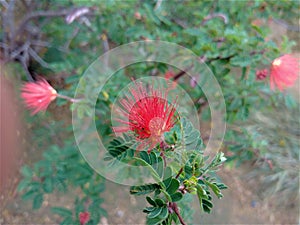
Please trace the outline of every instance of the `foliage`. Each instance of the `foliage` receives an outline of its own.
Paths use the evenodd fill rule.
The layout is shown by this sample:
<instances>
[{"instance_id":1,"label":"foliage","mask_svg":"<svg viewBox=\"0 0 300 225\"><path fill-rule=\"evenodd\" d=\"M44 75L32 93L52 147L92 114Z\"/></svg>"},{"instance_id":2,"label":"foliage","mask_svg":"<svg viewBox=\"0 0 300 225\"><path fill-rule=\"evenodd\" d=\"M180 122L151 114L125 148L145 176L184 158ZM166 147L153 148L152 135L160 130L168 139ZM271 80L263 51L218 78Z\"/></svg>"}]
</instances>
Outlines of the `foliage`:
<instances>
[{"instance_id":1,"label":"foliage","mask_svg":"<svg viewBox=\"0 0 300 225\"><path fill-rule=\"evenodd\" d=\"M73 209L66 208L66 206L53 206L51 209L52 212L62 217L61 224L80 224L78 216L80 212L87 210L91 213L91 218L90 223L95 224L99 223L101 217L107 215L106 211L101 206L103 199L100 195L105 189L105 180L100 176L88 165L79 152L73 140L69 138L69 139L63 142L57 141L57 144L53 144L43 151L42 158L40 161L34 163L31 167L26 165L21 168L21 174L23 175L23 179L19 184L17 190L22 193L22 200L32 200L32 209L38 209L42 206L44 199L44 195L59 192L66 194L73 188L78 187L80 191L77 193L70 194L74 197L74 204ZM36 131L44 133L48 131L47 121L43 121L47 126L41 127ZM39 145L48 141L41 138L39 141L35 140L35 144ZM58 123L55 129L65 129L62 125ZM37 122L36 120L32 122Z\"/></svg>"},{"instance_id":2,"label":"foliage","mask_svg":"<svg viewBox=\"0 0 300 225\"><path fill-rule=\"evenodd\" d=\"M245 124L243 129L238 129L227 133L231 140L228 144L230 151L234 153L231 157L227 157L229 162L236 161L238 166L247 161L251 161L257 167L247 175L248 179L259 179L261 183L259 190L260 196L270 199L276 198L278 203L291 203L300 197L296 191L299 187L298 167L299 151L299 143L298 139L299 131L299 121L296 115L300 112L294 108L289 109L281 109L284 113L278 113L276 111L265 110L255 115ZM234 142L238 138L240 144ZM284 105L283 99L279 102ZM281 104L274 109L279 109ZM279 196L277 193L283 193ZM291 107L289 104L287 108Z\"/></svg>"},{"instance_id":3,"label":"foliage","mask_svg":"<svg viewBox=\"0 0 300 225\"><path fill-rule=\"evenodd\" d=\"M182 218L176 203L182 200L184 194L192 194L197 195L202 212L210 213L213 206L211 201L212 197L211 193L214 193L218 198L222 198L221 190L227 188L224 184L218 183L211 173L216 171L226 159L223 153L217 153L215 157L208 163L208 157L204 157L201 148L203 148L202 141L199 133L186 118L182 118L179 122L170 132L166 134L169 145L172 144L172 149L168 146L162 148L159 146L152 150L150 154L145 151L139 152L137 157L132 154L126 154L126 161L137 165L147 166L152 172L152 176L157 183L151 183L130 187L130 193L134 195L147 195L146 200L151 205L143 210L147 215L147 224L170 224L173 222L183 221L191 218ZM111 142L108 153L111 155L110 161L114 158L118 160L124 161L125 157L119 157L131 150L123 139L119 137ZM181 156L185 155L186 157L180 158L177 156L179 150ZM150 193L154 193L153 197L148 196ZM179 210L184 211L189 209L182 208ZM171 163L167 165L170 159Z\"/></svg>"}]
</instances>

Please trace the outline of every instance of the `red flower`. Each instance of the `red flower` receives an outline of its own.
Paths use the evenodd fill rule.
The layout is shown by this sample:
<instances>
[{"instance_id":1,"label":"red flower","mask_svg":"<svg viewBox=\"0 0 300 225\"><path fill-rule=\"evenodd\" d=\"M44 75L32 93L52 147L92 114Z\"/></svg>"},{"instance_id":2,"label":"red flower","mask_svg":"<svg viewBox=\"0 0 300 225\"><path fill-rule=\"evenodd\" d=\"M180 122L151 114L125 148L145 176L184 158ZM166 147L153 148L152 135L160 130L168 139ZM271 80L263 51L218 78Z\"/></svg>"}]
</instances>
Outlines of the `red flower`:
<instances>
[{"instance_id":1,"label":"red flower","mask_svg":"<svg viewBox=\"0 0 300 225\"><path fill-rule=\"evenodd\" d=\"M88 212L80 212L79 215L79 220L81 225L85 225L90 219L90 213Z\"/></svg>"},{"instance_id":2,"label":"red flower","mask_svg":"<svg viewBox=\"0 0 300 225\"><path fill-rule=\"evenodd\" d=\"M263 69L261 70L257 70L256 73L256 80L263 80L267 77L268 73L268 70L267 69Z\"/></svg>"},{"instance_id":3,"label":"red flower","mask_svg":"<svg viewBox=\"0 0 300 225\"><path fill-rule=\"evenodd\" d=\"M138 20L141 20L142 18L141 14L137 11L134 13L134 17Z\"/></svg>"},{"instance_id":4,"label":"red flower","mask_svg":"<svg viewBox=\"0 0 300 225\"><path fill-rule=\"evenodd\" d=\"M175 75L174 72L173 72L169 70L167 71L166 71L164 75L166 79L173 79Z\"/></svg>"},{"instance_id":5,"label":"red flower","mask_svg":"<svg viewBox=\"0 0 300 225\"><path fill-rule=\"evenodd\" d=\"M293 56L287 54L280 57L276 59L272 62L270 77L270 86L273 91L276 85L281 92L285 88L293 86L297 79L299 75L299 64L298 59L293 57Z\"/></svg>"},{"instance_id":6,"label":"red flower","mask_svg":"<svg viewBox=\"0 0 300 225\"><path fill-rule=\"evenodd\" d=\"M132 131L141 143L137 149L142 149L148 146L148 152L163 141L163 134L171 129L176 122L175 109L174 105L170 105L166 99L166 95L161 89L155 90L151 85L148 90L141 83L135 83L133 88L129 88L130 95L128 95L120 100L120 105L116 109L122 119L117 119L115 120L123 125L112 128L116 133Z\"/></svg>"},{"instance_id":7,"label":"red flower","mask_svg":"<svg viewBox=\"0 0 300 225\"><path fill-rule=\"evenodd\" d=\"M31 114L33 115L39 112L40 111L45 111L52 100L53 101L58 95L55 89L44 79L41 79L36 82L28 82L23 85L21 95L29 109L33 110Z\"/></svg>"}]
</instances>

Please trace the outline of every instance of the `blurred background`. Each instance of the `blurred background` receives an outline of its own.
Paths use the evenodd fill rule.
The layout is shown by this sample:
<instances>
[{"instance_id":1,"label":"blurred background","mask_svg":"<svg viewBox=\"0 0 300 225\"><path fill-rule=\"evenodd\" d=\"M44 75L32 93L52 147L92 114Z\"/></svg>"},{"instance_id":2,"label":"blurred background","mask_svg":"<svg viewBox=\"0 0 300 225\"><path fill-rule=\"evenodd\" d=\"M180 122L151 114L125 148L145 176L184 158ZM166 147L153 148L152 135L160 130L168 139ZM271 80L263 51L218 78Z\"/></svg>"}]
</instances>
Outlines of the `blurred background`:
<instances>
[{"instance_id":1,"label":"blurred background","mask_svg":"<svg viewBox=\"0 0 300 225\"><path fill-rule=\"evenodd\" d=\"M269 90L269 76L264 79L257 79L255 71L266 68L270 69L271 61L283 54L290 53L299 58L299 1L293 1L155 1L116 1L112 0L102 1L56 0L46 1L24 0L1 0L0 60L1 72L1 143L0 224L79 224L78 213L89 210L92 218L89 224L145 224L145 216L141 211L146 204L143 198L130 196L128 187L113 183L96 174L82 158L77 148L72 131L71 110L90 115L83 105L75 109L64 99L58 99L50 105L46 112L31 116L20 97L20 88L23 83L43 77L60 93L72 97L80 78L89 65L100 55L119 45L141 40L162 40L176 43L190 49L201 58L214 73L222 88L227 108L227 131L222 149L228 159L218 176L229 188L224 191L224 198L215 202L212 214L201 213L197 202L192 200L186 215L192 224L298 224L299 214L299 138L300 134L299 113L299 78L294 87L282 92ZM201 118L201 132L204 142L208 140L210 131L210 111L204 94L200 88L194 88L192 82L186 82L183 72L161 63L140 63L119 71L116 79L111 81L99 95L94 116L99 135L109 140L111 132L109 111L119 91L131 77L137 78L142 75L166 77L166 72L171 71L176 82L189 91Z\"/></svg>"}]
</instances>

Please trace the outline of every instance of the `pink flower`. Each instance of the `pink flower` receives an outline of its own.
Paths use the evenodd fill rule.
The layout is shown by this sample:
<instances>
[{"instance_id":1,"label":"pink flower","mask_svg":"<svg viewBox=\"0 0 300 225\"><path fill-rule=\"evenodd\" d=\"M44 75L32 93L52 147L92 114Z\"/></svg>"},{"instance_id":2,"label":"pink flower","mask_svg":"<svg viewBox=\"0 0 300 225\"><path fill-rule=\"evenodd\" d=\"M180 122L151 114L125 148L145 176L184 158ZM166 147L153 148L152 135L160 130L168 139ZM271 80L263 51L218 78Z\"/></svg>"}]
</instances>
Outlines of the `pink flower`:
<instances>
[{"instance_id":1,"label":"pink flower","mask_svg":"<svg viewBox=\"0 0 300 225\"><path fill-rule=\"evenodd\" d=\"M90 213L88 212L80 212L79 215L79 220L81 225L85 225L90 219Z\"/></svg>"},{"instance_id":2,"label":"pink flower","mask_svg":"<svg viewBox=\"0 0 300 225\"><path fill-rule=\"evenodd\" d=\"M167 95L160 89L156 90L151 85L148 90L142 83L135 83L133 88L129 88L130 95L128 95L120 100L120 106L117 106L116 111L120 114L121 118L115 120L123 125L115 127L112 127L116 133L132 131L135 136L141 143L138 148L139 150L148 147L148 152L163 141L164 133L168 131L173 127L177 120L175 113L175 109L174 105L170 105L166 99Z\"/></svg>"},{"instance_id":3,"label":"pink flower","mask_svg":"<svg viewBox=\"0 0 300 225\"><path fill-rule=\"evenodd\" d=\"M263 80L267 77L268 73L268 70L267 69L263 69L261 70L257 70L256 73L256 80Z\"/></svg>"},{"instance_id":4,"label":"pink flower","mask_svg":"<svg viewBox=\"0 0 300 225\"><path fill-rule=\"evenodd\" d=\"M175 75L173 71L167 70L169 71L166 71L164 75L165 79L173 79Z\"/></svg>"},{"instance_id":5,"label":"pink flower","mask_svg":"<svg viewBox=\"0 0 300 225\"><path fill-rule=\"evenodd\" d=\"M138 20L141 20L142 18L141 14L137 11L134 13L134 17Z\"/></svg>"},{"instance_id":6,"label":"pink flower","mask_svg":"<svg viewBox=\"0 0 300 225\"><path fill-rule=\"evenodd\" d=\"M56 91L46 80L42 78L36 82L28 82L23 85L21 91L22 91L21 96L24 100L28 108L32 110L32 116L40 111L45 111L50 103L51 103L51 101L55 100L57 96L58 95Z\"/></svg>"},{"instance_id":7,"label":"pink flower","mask_svg":"<svg viewBox=\"0 0 300 225\"><path fill-rule=\"evenodd\" d=\"M270 86L273 91L276 85L280 91L283 91L285 88L293 86L297 79L299 75L299 64L298 59L293 57L292 55L287 54L275 59L272 63L270 77Z\"/></svg>"}]
</instances>

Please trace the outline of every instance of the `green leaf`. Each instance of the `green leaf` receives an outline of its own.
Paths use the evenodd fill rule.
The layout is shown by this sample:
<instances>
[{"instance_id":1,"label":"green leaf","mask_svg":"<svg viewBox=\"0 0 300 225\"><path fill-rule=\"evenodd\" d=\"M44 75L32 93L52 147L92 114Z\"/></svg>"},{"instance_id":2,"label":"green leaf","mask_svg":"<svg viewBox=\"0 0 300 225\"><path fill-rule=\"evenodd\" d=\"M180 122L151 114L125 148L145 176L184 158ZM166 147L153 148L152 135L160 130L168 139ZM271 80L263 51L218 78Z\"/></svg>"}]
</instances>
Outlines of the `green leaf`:
<instances>
[{"instance_id":1,"label":"green leaf","mask_svg":"<svg viewBox=\"0 0 300 225\"><path fill-rule=\"evenodd\" d=\"M166 190L170 195L174 193L178 190L180 184L178 180L174 178L172 178L172 180L170 184Z\"/></svg>"},{"instance_id":2,"label":"green leaf","mask_svg":"<svg viewBox=\"0 0 300 225\"><path fill-rule=\"evenodd\" d=\"M108 147L108 153L104 156L104 160L107 161L111 160L114 158L115 158L120 161L125 158L128 157L132 158L131 157L133 156L134 150L130 147L132 144L128 142L121 137L120 137L113 139L110 143Z\"/></svg>"},{"instance_id":3,"label":"green leaf","mask_svg":"<svg viewBox=\"0 0 300 225\"><path fill-rule=\"evenodd\" d=\"M203 203L203 208L204 212L209 213L211 213L211 208L204 204Z\"/></svg>"},{"instance_id":4,"label":"green leaf","mask_svg":"<svg viewBox=\"0 0 300 225\"><path fill-rule=\"evenodd\" d=\"M27 186L28 188L31 181L30 180L25 178L26 179L24 179L18 184L17 191L20 192L27 188Z\"/></svg>"},{"instance_id":5,"label":"green leaf","mask_svg":"<svg viewBox=\"0 0 300 225\"><path fill-rule=\"evenodd\" d=\"M59 224L62 225L66 225L75 224L72 218L73 217L65 217L65 219Z\"/></svg>"},{"instance_id":6,"label":"green leaf","mask_svg":"<svg viewBox=\"0 0 300 225\"><path fill-rule=\"evenodd\" d=\"M194 150L199 150L203 143L201 138L200 136L200 132L196 129L194 128L192 123L190 121L183 117L182 119L181 117L181 130L182 134L181 135L182 137L181 144L185 151ZM201 153L200 150L199 153Z\"/></svg>"},{"instance_id":7,"label":"green leaf","mask_svg":"<svg viewBox=\"0 0 300 225\"><path fill-rule=\"evenodd\" d=\"M155 191L155 190L160 189L160 185L159 185L155 183L151 184L147 184L138 186L132 186L130 189L130 194L135 195L143 195L148 194Z\"/></svg>"},{"instance_id":8,"label":"green leaf","mask_svg":"<svg viewBox=\"0 0 300 225\"><path fill-rule=\"evenodd\" d=\"M176 202L181 200L183 198L183 194L180 192L176 192L176 193L171 195L172 202Z\"/></svg>"},{"instance_id":9,"label":"green leaf","mask_svg":"<svg viewBox=\"0 0 300 225\"><path fill-rule=\"evenodd\" d=\"M184 29L183 32L192 36L197 36L195 37L203 35L203 31L200 30L202 29L196 28L186 28L188 29Z\"/></svg>"},{"instance_id":10,"label":"green leaf","mask_svg":"<svg viewBox=\"0 0 300 225\"><path fill-rule=\"evenodd\" d=\"M140 154L141 159L142 159L146 162L151 165L151 160L149 154L145 151L141 151Z\"/></svg>"},{"instance_id":11,"label":"green leaf","mask_svg":"<svg viewBox=\"0 0 300 225\"><path fill-rule=\"evenodd\" d=\"M218 198L222 198L223 196L221 192L220 191L220 190L216 184L208 182L209 181L204 180L204 182L208 185Z\"/></svg>"},{"instance_id":12,"label":"green leaf","mask_svg":"<svg viewBox=\"0 0 300 225\"><path fill-rule=\"evenodd\" d=\"M51 193L53 190L53 182L52 177L46 177L44 181L43 182L43 190L47 193Z\"/></svg>"},{"instance_id":13,"label":"green leaf","mask_svg":"<svg viewBox=\"0 0 300 225\"><path fill-rule=\"evenodd\" d=\"M249 55L246 54L242 55L238 55L231 58L230 61L231 65L235 66L244 67L249 66L252 62L252 57L248 54Z\"/></svg>"},{"instance_id":14,"label":"green leaf","mask_svg":"<svg viewBox=\"0 0 300 225\"><path fill-rule=\"evenodd\" d=\"M33 198L33 197L36 193L36 191L35 190L31 190L22 195L22 199L24 200L28 200L32 198Z\"/></svg>"},{"instance_id":15,"label":"green leaf","mask_svg":"<svg viewBox=\"0 0 300 225\"><path fill-rule=\"evenodd\" d=\"M161 212L162 212L162 208L157 208L151 212L146 216L149 218L153 218L158 217Z\"/></svg>"},{"instance_id":16,"label":"green leaf","mask_svg":"<svg viewBox=\"0 0 300 225\"><path fill-rule=\"evenodd\" d=\"M152 218L148 218L147 216L146 224L149 225L157 225L161 224L162 221L163 220L158 217Z\"/></svg>"},{"instance_id":17,"label":"green leaf","mask_svg":"<svg viewBox=\"0 0 300 225\"><path fill-rule=\"evenodd\" d=\"M169 214L168 208L167 207L163 207L165 208L162 208L162 210L158 217L163 220L167 218Z\"/></svg>"},{"instance_id":18,"label":"green leaf","mask_svg":"<svg viewBox=\"0 0 300 225\"><path fill-rule=\"evenodd\" d=\"M147 195L146 199L149 204L155 207L157 206L156 202L150 197L148 196Z\"/></svg>"},{"instance_id":19,"label":"green leaf","mask_svg":"<svg viewBox=\"0 0 300 225\"><path fill-rule=\"evenodd\" d=\"M138 165L145 166L150 170L152 176L157 183L163 188L165 188L165 186L163 182L161 180L159 175L152 166L142 159L141 158L133 157L133 160L134 158L136 164Z\"/></svg>"},{"instance_id":20,"label":"green leaf","mask_svg":"<svg viewBox=\"0 0 300 225\"><path fill-rule=\"evenodd\" d=\"M156 199L155 200L156 204L158 207L162 207L166 205L166 204L162 199L158 198Z\"/></svg>"},{"instance_id":21,"label":"green leaf","mask_svg":"<svg viewBox=\"0 0 300 225\"><path fill-rule=\"evenodd\" d=\"M34 197L33 202L33 209L39 209L41 206L43 202L44 198L42 193L39 193Z\"/></svg>"},{"instance_id":22,"label":"green leaf","mask_svg":"<svg viewBox=\"0 0 300 225\"><path fill-rule=\"evenodd\" d=\"M21 173L24 177L28 177L28 178L33 176L33 172L31 168L28 166L26 165L22 167L20 173L21 171Z\"/></svg>"},{"instance_id":23,"label":"green leaf","mask_svg":"<svg viewBox=\"0 0 300 225\"><path fill-rule=\"evenodd\" d=\"M164 176L163 180L164 178L163 183L164 183L166 188L168 188L172 180L172 169L170 167L166 167L166 169L164 171Z\"/></svg>"},{"instance_id":24,"label":"green leaf","mask_svg":"<svg viewBox=\"0 0 300 225\"><path fill-rule=\"evenodd\" d=\"M147 207L143 209L143 212L146 213L153 212L151 211L155 210L155 207Z\"/></svg>"},{"instance_id":25,"label":"green leaf","mask_svg":"<svg viewBox=\"0 0 300 225\"><path fill-rule=\"evenodd\" d=\"M63 217L71 217L72 215L72 211L66 208L58 207L52 207L51 209L52 213L57 214Z\"/></svg>"}]
</instances>

